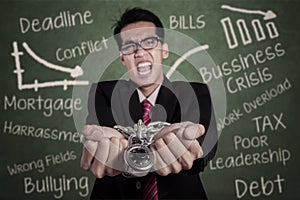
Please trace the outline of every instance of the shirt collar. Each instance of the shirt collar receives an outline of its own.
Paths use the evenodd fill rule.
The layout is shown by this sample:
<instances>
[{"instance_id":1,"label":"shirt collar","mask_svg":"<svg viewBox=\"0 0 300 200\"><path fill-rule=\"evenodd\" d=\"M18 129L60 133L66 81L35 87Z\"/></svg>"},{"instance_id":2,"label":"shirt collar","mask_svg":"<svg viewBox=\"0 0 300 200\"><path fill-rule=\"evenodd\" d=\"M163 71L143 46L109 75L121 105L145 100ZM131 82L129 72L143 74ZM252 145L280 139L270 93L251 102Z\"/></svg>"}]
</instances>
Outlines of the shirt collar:
<instances>
[{"instance_id":1,"label":"shirt collar","mask_svg":"<svg viewBox=\"0 0 300 200\"><path fill-rule=\"evenodd\" d=\"M142 103L142 101L146 99L150 102L152 106L154 106L157 98L158 96L159 90L161 86L161 84L160 84L149 97L145 97L143 93L138 89L137 90L139 98L140 103Z\"/></svg>"}]
</instances>

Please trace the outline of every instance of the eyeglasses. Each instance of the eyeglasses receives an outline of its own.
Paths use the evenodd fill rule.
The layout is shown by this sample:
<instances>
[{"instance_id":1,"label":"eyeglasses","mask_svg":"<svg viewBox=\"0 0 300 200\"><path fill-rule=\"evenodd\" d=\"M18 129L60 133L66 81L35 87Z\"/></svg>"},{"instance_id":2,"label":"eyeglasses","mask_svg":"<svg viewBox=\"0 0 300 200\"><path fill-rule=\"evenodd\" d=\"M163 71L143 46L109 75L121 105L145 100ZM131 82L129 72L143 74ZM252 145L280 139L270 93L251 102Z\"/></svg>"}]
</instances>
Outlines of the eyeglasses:
<instances>
[{"instance_id":1,"label":"eyeglasses","mask_svg":"<svg viewBox=\"0 0 300 200\"><path fill-rule=\"evenodd\" d=\"M122 45L121 50L120 50L122 54L127 55L134 53L138 49L138 45L139 46L145 50L149 50L157 47L159 41L161 41L158 37L154 36L153 37L149 37L142 40L138 42L132 42Z\"/></svg>"}]
</instances>

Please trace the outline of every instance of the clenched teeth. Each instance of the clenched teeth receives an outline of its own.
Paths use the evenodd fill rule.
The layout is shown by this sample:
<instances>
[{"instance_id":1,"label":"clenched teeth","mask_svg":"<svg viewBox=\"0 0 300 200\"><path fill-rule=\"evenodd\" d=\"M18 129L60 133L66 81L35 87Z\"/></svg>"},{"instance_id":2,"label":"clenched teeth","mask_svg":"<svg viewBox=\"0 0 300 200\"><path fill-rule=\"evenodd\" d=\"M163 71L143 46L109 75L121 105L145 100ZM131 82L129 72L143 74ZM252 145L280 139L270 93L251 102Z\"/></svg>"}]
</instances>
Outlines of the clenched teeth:
<instances>
[{"instance_id":1,"label":"clenched teeth","mask_svg":"<svg viewBox=\"0 0 300 200\"><path fill-rule=\"evenodd\" d=\"M138 74L144 75L150 73L152 68L152 63L150 62L142 62L137 65L137 71L140 73Z\"/></svg>"}]
</instances>

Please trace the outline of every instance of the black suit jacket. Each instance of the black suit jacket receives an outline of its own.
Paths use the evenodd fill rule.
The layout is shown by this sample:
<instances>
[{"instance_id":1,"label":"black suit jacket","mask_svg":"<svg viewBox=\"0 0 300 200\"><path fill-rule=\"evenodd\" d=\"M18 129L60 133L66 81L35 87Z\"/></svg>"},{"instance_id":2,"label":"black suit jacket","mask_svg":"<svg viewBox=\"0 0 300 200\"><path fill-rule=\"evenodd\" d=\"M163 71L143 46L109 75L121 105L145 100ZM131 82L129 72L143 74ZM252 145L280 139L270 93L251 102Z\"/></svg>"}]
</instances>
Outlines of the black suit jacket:
<instances>
[{"instance_id":1,"label":"black suit jacket","mask_svg":"<svg viewBox=\"0 0 300 200\"><path fill-rule=\"evenodd\" d=\"M199 83L171 82L165 78L158 95L156 103L151 112L151 121L165 121L171 123L189 121L202 124L206 130L206 134L198 139L204 151L204 157L194 161L193 166L190 170L183 170L178 174L171 174L167 176L161 176L157 175L158 195L160 199L168 198L177 199L181 198L186 199L206 199L206 195L200 179L199 174L213 157L216 151L217 134L210 96L207 86ZM137 119L142 119L143 112L142 105L140 104L135 84L130 81L120 80L122 81L110 81L98 83L93 85L90 91L89 104L89 113L87 119L87 124L94 124L112 127L117 124L125 126L131 126L139 120ZM105 177L101 179L96 179L90 199L107 199L111 198L120 199L142 199L142 189L148 176L135 178L126 178L121 175L113 177Z\"/></svg>"}]
</instances>

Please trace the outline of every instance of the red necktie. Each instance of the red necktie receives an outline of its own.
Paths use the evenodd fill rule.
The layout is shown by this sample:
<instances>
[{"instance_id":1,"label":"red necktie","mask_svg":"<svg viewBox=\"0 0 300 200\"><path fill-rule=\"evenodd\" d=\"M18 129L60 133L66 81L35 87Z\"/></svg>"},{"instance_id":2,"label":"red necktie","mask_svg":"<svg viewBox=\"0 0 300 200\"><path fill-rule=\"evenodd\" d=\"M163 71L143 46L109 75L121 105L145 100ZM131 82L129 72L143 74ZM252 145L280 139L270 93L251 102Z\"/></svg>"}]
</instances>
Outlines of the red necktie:
<instances>
[{"instance_id":1,"label":"red necktie","mask_svg":"<svg viewBox=\"0 0 300 200\"><path fill-rule=\"evenodd\" d=\"M152 106L150 102L146 99L142 101L143 109L143 121L146 126L151 122L151 118L150 114Z\"/></svg>"},{"instance_id":2,"label":"red necktie","mask_svg":"<svg viewBox=\"0 0 300 200\"><path fill-rule=\"evenodd\" d=\"M155 173L151 173L148 178L145 182L145 186L143 190L143 199L146 200L158 200L157 184L156 177ZM145 125L147 125L151 122L151 118L150 113L152 106L150 102L146 99L142 101L143 109L143 121Z\"/></svg>"}]
</instances>

